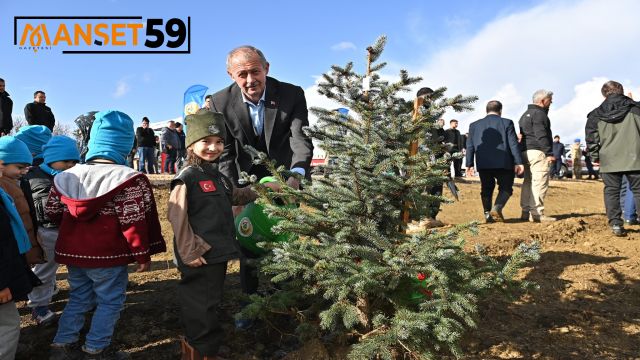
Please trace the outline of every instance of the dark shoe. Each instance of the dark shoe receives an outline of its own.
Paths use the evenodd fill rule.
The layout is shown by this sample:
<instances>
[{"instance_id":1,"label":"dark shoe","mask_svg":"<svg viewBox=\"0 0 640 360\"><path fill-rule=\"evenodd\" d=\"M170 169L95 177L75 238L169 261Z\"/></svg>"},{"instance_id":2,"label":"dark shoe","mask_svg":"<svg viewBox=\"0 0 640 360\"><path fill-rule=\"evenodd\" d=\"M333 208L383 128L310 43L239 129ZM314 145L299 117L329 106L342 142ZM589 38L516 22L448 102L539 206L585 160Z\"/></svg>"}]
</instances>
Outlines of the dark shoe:
<instances>
[{"instance_id":1,"label":"dark shoe","mask_svg":"<svg viewBox=\"0 0 640 360\"><path fill-rule=\"evenodd\" d=\"M631 219L625 219L624 221L625 225L640 225L640 223L637 218L633 218Z\"/></svg>"},{"instance_id":2,"label":"dark shoe","mask_svg":"<svg viewBox=\"0 0 640 360\"><path fill-rule=\"evenodd\" d=\"M484 213L485 223L494 223L495 221L492 216L491 212L486 212Z\"/></svg>"},{"instance_id":3,"label":"dark shoe","mask_svg":"<svg viewBox=\"0 0 640 360\"><path fill-rule=\"evenodd\" d=\"M612 225L611 227L614 235L617 236L621 237L627 235L627 233L623 226L621 225Z\"/></svg>"},{"instance_id":4,"label":"dark shoe","mask_svg":"<svg viewBox=\"0 0 640 360\"><path fill-rule=\"evenodd\" d=\"M50 349L50 353L49 360L77 360L82 359L83 355L78 342L70 344L51 344Z\"/></svg>"},{"instance_id":5,"label":"dark shoe","mask_svg":"<svg viewBox=\"0 0 640 360\"><path fill-rule=\"evenodd\" d=\"M529 221L530 219L530 213L528 212L524 212L524 210L521 214L520 219L522 221Z\"/></svg>"},{"instance_id":6,"label":"dark shoe","mask_svg":"<svg viewBox=\"0 0 640 360\"><path fill-rule=\"evenodd\" d=\"M490 212L490 216L497 222L504 222L504 217L502 213L501 209L494 207Z\"/></svg>"},{"instance_id":7,"label":"dark shoe","mask_svg":"<svg viewBox=\"0 0 640 360\"><path fill-rule=\"evenodd\" d=\"M110 346L98 352L94 352L88 351L83 345L82 351L84 354L84 360L126 360L130 358L129 354L125 352L117 350L114 346Z\"/></svg>"}]
</instances>

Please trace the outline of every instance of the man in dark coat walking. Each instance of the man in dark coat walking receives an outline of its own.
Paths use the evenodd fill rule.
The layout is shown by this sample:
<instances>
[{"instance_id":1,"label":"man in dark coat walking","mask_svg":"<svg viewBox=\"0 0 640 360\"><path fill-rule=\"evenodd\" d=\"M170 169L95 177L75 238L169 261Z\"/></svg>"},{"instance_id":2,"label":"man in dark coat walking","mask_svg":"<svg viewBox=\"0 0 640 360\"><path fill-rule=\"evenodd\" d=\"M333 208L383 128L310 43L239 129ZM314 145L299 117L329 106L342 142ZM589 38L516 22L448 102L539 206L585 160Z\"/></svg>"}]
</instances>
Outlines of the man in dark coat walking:
<instances>
[{"instance_id":1,"label":"man in dark coat walking","mask_svg":"<svg viewBox=\"0 0 640 360\"><path fill-rule=\"evenodd\" d=\"M513 122L512 120L501 117L502 105L499 101L493 100L486 104L487 117L474 122L470 125L466 151L466 169L468 176L473 176L474 168L474 155L475 157L475 166L478 170L481 182L481 198L486 222L505 221L502 211L513 191L514 175L524 173L524 168ZM499 187L497 196L492 206L492 197L496 182Z\"/></svg>"}]
</instances>

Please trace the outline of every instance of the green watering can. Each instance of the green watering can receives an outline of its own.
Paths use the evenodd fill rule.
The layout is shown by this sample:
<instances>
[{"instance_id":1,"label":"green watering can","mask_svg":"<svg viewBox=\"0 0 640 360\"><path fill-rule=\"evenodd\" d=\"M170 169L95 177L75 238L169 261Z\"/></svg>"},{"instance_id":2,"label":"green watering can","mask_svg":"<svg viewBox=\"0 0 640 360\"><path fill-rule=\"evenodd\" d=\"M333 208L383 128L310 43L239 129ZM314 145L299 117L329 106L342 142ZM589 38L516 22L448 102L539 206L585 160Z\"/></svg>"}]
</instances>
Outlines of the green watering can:
<instances>
[{"instance_id":1,"label":"green watering can","mask_svg":"<svg viewBox=\"0 0 640 360\"><path fill-rule=\"evenodd\" d=\"M250 203L244 207L243 211L235 218L235 222L236 236L241 246L256 255L264 255L267 251L256 244L262 242L284 242L289 241L292 237L289 233L275 234L271 231L272 227L279 223L280 219L276 218L269 218L264 212L264 207L254 203ZM260 180L260 184L276 181L273 177L265 177ZM281 205L284 206L296 206L294 205Z\"/></svg>"}]
</instances>

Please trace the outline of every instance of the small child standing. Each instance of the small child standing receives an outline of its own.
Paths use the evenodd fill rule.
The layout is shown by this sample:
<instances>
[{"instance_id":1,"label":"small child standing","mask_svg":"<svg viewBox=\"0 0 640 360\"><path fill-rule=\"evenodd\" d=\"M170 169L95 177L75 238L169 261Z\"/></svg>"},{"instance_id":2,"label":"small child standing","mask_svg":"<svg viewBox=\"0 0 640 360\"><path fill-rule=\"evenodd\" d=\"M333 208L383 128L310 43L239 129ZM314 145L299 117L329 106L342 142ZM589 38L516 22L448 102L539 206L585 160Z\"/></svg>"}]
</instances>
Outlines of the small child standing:
<instances>
[{"instance_id":1,"label":"small child standing","mask_svg":"<svg viewBox=\"0 0 640 360\"><path fill-rule=\"evenodd\" d=\"M74 140L65 136L53 136L42 148L42 154L43 162L38 166L32 166L24 178L29 182L34 204L38 226L37 230L47 262L35 265L32 269L44 284L36 288L30 293L28 305L32 310L32 318L40 325L46 325L52 323L55 319L55 314L48 308L54 293L58 265L55 261L55 246L58 235L57 225L49 220L44 211L47 200L52 184L55 175L74 166L80 159L80 155Z\"/></svg>"},{"instance_id":2,"label":"small child standing","mask_svg":"<svg viewBox=\"0 0 640 360\"><path fill-rule=\"evenodd\" d=\"M32 265L44 263L43 252L37 238L36 226L34 217L32 216L30 202L31 196L29 186L22 187L20 183L21 178L26 174L33 160L31 153L26 144L12 136L4 136L0 138L0 160L4 160L4 175L0 179L0 187L13 199L16 208L20 216L31 243L31 248L26 254L26 258L29 265Z\"/></svg>"},{"instance_id":3,"label":"small child standing","mask_svg":"<svg viewBox=\"0 0 640 360\"><path fill-rule=\"evenodd\" d=\"M33 287L39 285L40 281L31 271L26 262L24 255L31 247L30 241L12 198L0 187L0 237L0 340L0 360L14 360L18 343L20 330L20 318L14 301L24 300ZM0 161L0 179L3 174L4 167L2 158Z\"/></svg>"},{"instance_id":4,"label":"small child standing","mask_svg":"<svg viewBox=\"0 0 640 360\"><path fill-rule=\"evenodd\" d=\"M52 344L50 359L62 359L75 358L78 354L80 331L84 325L85 314L95 308L91 322L82 350L85 359L125 359L129 355L110 346L116 323L124 306L128 280L127 265L137 261L137 272L150 270L150 255L166 250L160 227L155 201L150 183L145 175L126 166L126 157L132 149L134 135L133 122L129 116L121 112L109 110L97 113L91 129L86 162L56 175L44 212L53 223L59 224L59 234L55 250L55 262L67 265L70 290L68 303L64 309L58 323L58 329Z\"/></svg>"},{"instance_id":5,"label":"small child standing","mask_svg":"<svg viewBox=\"0 0 640 360\"><path fill-rule=\"evenodd\" d=\"M172 181L170 198L168 208L168 218L174 232L174 251L181 277L178 287L178 297L181 309L181 317L186 337L182 342L182 359L215 359L224 336L217 314L221 300L228 261L239 257L239 250L235 235L232 205L246 204L254 200L257 196L249 187L238 189L234 188L232 182L219 172L216 161L223 152L226 132L223 114L201 109L196 114L187 116L186 121L188 128L186 138L187 154L186 165Z\"/></svg>"}]
</instances>

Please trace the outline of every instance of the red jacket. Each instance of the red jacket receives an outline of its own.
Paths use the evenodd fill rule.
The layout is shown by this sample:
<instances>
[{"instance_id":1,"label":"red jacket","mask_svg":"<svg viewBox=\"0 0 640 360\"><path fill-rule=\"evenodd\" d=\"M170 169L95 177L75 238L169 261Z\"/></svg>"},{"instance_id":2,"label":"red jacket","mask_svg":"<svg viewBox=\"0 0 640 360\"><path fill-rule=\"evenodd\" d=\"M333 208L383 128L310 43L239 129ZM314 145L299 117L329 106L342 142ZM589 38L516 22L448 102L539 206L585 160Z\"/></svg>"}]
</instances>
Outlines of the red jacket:
<instances>
[{"instance_id":1,"label":"red jacket","mask_svg":"<svg viewBox=\"0 0 640 360\"><path fill-rule=\"evenodd\" d=\"M55 223L59 223L59 233L54 257L58 263L74 266L91 268L119 266L134 262L143 263L149 262L152 254L166 251L166 247L161 231L156 205L151 186L146 176L125 166L110 164L82 164L74 167L55 176L45 211L48 217Z\"/></svg>"}]
</instances>

